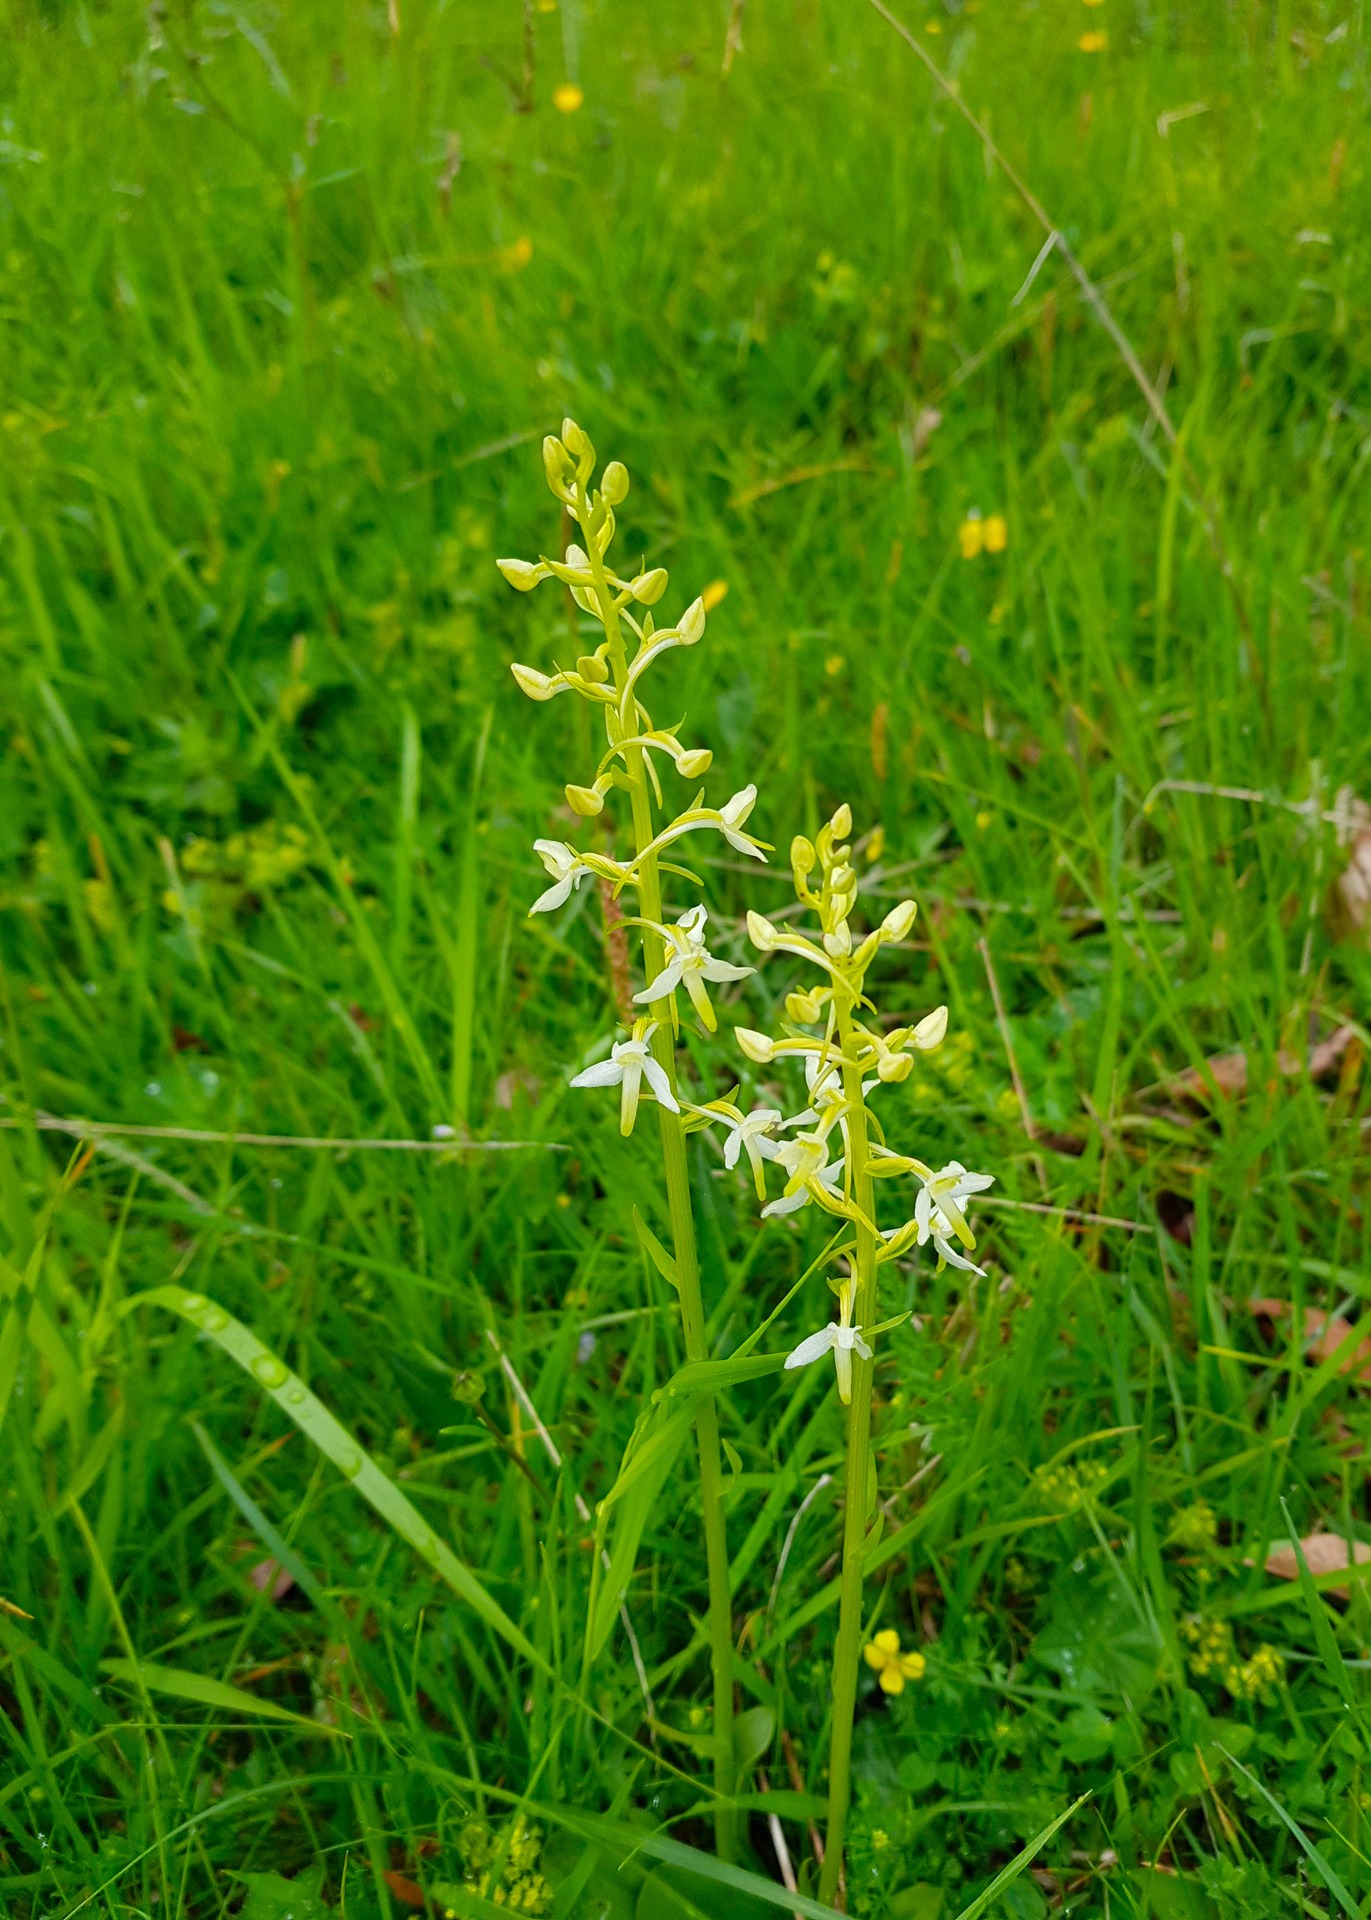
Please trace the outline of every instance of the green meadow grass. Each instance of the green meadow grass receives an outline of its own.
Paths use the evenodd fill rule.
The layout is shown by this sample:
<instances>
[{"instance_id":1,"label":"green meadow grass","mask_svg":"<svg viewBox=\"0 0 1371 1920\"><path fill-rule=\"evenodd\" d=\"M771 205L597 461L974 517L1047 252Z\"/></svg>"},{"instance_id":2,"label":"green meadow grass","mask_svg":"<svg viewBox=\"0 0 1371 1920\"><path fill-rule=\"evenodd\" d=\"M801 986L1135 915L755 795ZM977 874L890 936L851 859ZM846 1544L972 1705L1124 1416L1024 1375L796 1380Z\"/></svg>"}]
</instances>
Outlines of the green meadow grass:
<instances>
[{"instance_id":1,"label":"green meadow grass","mask_svg":"<svg viewBox=\"0 0 1371 1920\"><path fill-rule=\"evenodd\" d=\"M0 988L0 1911L100 1916L396 1916L422 1891L453 1915L496 1913L539 1872L562 1920L785 1912L663 1860L710 1844L705 1564L687 1454L652 1505L627 1599L654 1714L619 1626L581 1681L594 1526L642 1401L682 1364L678 1326L630 1214L664 1231L651 1150L619 1139L612 1102L565 1089L615 1021L593 898L533 923L534 835L567 833L559 788L587 763L582 715L523 703L507 667L571 645L564 602L513 599L492 561L559 541L536 443L569 412L634 475L619 547L673 569L667 611L726 581L704 645L670 665L673 700L717 756L711 799L757 780L756 829L779 846L851 800L873 906L917 893L914 945L881 963L891 1012L951 1005L951 1039L890 1101L893 1131L934 1165L954 1156L999 1178L978 1222L988 1281L909 1263L888 1293L916 1316L883 1346L875 1421L885 1532L867 1582L873 1619L927 1652L923 1681L859 1699L848 1911L951 1920L1030 1839L1087 1796L991 1910L1021 1916L1363 1914L1371 1901L1370 1607L1263 1571L1290 1530L1368 1538L1365 1388L1341 1359L1303 1353L1303 1307L1355 1314L1371 1288L1365 1028L1371 958L1337 882L1350 854L1329 814L1371 793L1369 80L1359 6L988 0L903 14L1059 223L1164 394L1185 451L1177 458L1058 257L1021 294L1043 234L907 48L859 0L751 0L728 76L718 2L296 6L7 4L0 81ZM744 1382L726 1398L739 1709L759 1708L748 1865L779 1888L770 1811L810 1892L822 1794L841 1485L841 1432L830 1375ZM759 1230L753 1199L700 1148L696 1186L714 1351L727 1356L822 1249L815 1211ZM38 1130L35 1114L215 1132L427 1141L436 1125L513 1151L326 1151ZM203 1324L133 1296L175 1284L209 1297L276 1355L246 1373ZM786 874L706 868L717 917L782 905ZM789 982L776 961L737 993L735 1019L764 1027ZM485 1593L461 1599L402 1531L434 1532ZM1005 517L1007 550L963 560L957 530L971 509ZM1173 1079L1244 1048L1244 1093ZM822 1315L816 1279L763 1343L780 1350ZM1308 1049L1348 1024L1355 1035L1322 1079L1304 1071ZM699 1049L699 1084L722 1094L739 1055ZM511 1383L516 1374L561 1454L556 1471Z\"/></svg>"}]
</instances>

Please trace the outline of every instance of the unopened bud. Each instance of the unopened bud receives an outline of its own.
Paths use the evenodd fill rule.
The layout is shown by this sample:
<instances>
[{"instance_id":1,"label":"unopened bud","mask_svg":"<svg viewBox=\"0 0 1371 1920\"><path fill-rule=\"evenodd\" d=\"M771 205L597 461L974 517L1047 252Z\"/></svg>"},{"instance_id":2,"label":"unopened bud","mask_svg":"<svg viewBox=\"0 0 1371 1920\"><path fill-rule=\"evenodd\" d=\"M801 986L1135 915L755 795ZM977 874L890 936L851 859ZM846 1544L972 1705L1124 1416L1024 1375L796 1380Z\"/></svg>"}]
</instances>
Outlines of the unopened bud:
<instances>
[{"instance_id":1,"label":"unopened bud","mask_svg":"<svg viewBox=\"0 0 1371 1920\"><path fill-rule=\"evenodd\" d=\"M946 1034L948 1022L948 1010L946 1006L941 1006L918 1022L911 1037L911 1045L922 1051L931 1050L940 1045Z\"/></svg>"},{"instance_id":2,"label":"unopened bud","mask_svg":"<svg viewBox=\"0 0 1371 1920\"><path fill-rule=\"evenodd\" d=\"M759 1032L738 1027L735 1031L735 1036L741 1049L747 1058L757 1064L769 1064L774 1060L775 1054L774 1042L767 1036Z\"/></svg>"},{"instance_id":3,"label":"unopened bud","mask_svg":"<svg viewBox=\"0 0 1371 1920\"><path fill-rule=\"evenodd\" d=\"M913 1067L912 1055L904 1053L887 1052L877 1063L877 1076L883 1083L892 1084L900 1083L907 1078Z\"/></svg>"},{"instance_id":4,"label":"unopened bud","mask_svg":"<svg viewBox=\"0 0 1371 1920\"><path fill-rule=\"evenodd\" d=\"M917 912L917 904L912 900L906 900L899 903L885 918L882 924L882 930L890 939L898 941L906 938L913 925Z\"/></svg>"},{"instance_id":5,"label":"unopened bud","mask_svg":"<svg viewBox=\"0 0 1371 1920\"><path fill-rule=\"evenodd\" d=\"M668 583L668 575L665 569L659 567L648 570L635 578L631 585L631 592L636 601L645 606L655 605L661 600Z\"/></svg>"},{"instance_id":6,"label":"unopened bud","mask_svg":"<svg viewBox=\"0 0 1371 1920\"><path fill-rule=\"evenodd\" d=\"M576 668L582 679L591 684L602 685L609 680L609 668L605 661L596 654L578 657Z\"/></svg>"},{"instance_id":7,"label":"unopened bud","mask_svg":"<svg viewBox=\"0 0 1371 1920\"><path fill-rule=\"evenodd\" d=\"M547 675L536 669L517 662L511 664L511 671L518 685L527 696L537 701L544 702L554 698L558 689Z\"/></svg>"},{"instance_id":8,"label":"unopened bud","mask_svg":"<svg viewBox=\"0 0 1371 1920\"><path fill-rule=\"evenodd\" d=\"M498 569L509 584L517 590L523 592L530 591L548 577L548 569L540 563L532 563L515 558L500 558L496 563Z\"/></svg>"},{"instance_id":9,"label":"unopened bud","mask_svg":"<svg viewBox=\"0 0 1371 1920\"><path fill-rule=\"evenodd\" d=\"M550 489L559 497L565 498L569 491L568 485L571 463L566 449L561 440L553 436L547 436L542 443L542 451L545 474Z\"/></svg>"},{"instance_id":10,"label":"unopened bud","mask_svg":"<svg viewBox=\"0 0 1371 1920\"><path fill-rule=\"evenodd\" d=\"M778 942L778 936L775 929L771 923L753 910L748 910L746 924L749 937L758 950L764 953L774 951Z\"/></svg>"},{"instance_id":11,"label":"unopened bud","mask_svg":"<svg viewBox=\"0 0 1371 1920\"><path fill-rule=\"evenodd\" d=\"M851 932L846 919L842 919L830 930L823 934L823 946L831 958L840 959L848 957L852 950Z\"/></svg>"},{"instance_id":12,"label":"unopened bud","mask_svg":"<svg viewBox=\"0 0 1371 1920\"><path fill-rule=\"evenodd\" d=\"M847 803L843 803L834 814L830 822L831 831L836 841L844 838L850 833L852 825L852 815L850 807Z\"/></svg>"},{"instance_id":13,"label":"unopened bud","mask_svg":"<svg viewBox=\"0 0 1371 1920\"><path fill-rule=\"evenodd\" d=\"M702 777L709 769L712 763L712 750L700 748L682 752L678 757L676 763L678 772L685 778L692 779Z\"/></svg>"},{"instance_id":14,"label":"unopened bud","mask_svg":"<svg viewBox=\"0 0 1371 1920\"><path fill-rule=\"evenodd\" d=\"M678 628L681 638L681 644L685 646L694 646L703 636L706 624L706 616L703 599L698 597L687 609L680 620Z\"/></svg>"},{"instance_id":15,"label":"unopened bud","mask_svg":"<svg viewBox=\"0 0 1371 1920\"><path fill-rule=\"evenodd\" d=\"M790 860L793 873L800 877L805 877L812 871L816 863L817 856L814 844L802 835L796 835L792 841L790 849Z\"/></svg>"},{"instance_id":16,"label":"unopened bud","mask_svg":"<svg viewBox=\"0 0 1371 1920\"><path fill-rule=\"evenodd\" d=\"M455 1374L452 1384L453 1398L462 1404L475 1407L483 1399L485 1391L485 1382L480 1374L468 1371L461 1371Z\"/></svg>"},{"instance_id":17,"label":"unopened bud","mask_svg":"<svg viewBox=\"0 0 1371 1920\"><path fill-rule=\"evenodd\" d=\"M608 464L601 478L601 492L608 505L617 506L627 497L630 486L628 471L622 463L616 460Z\"/></svg>"},{"instance_id":18,"label":"unopened bud","mask_svg":"<svg viewBox=\"0 0 1371 1920\"><path fill-rule=\"evenodd\" d=\"M818 987L806 990L796 989L787 994L785 1004L787 1016L797 1024L812 1024L821 1018L823 1006L828 996L826 990Z\"/></svg>"},{"instance_id":19,"label":"unopened bud","mask_svg":"<svg viewBox=\"0 0 1371 1920\"><path fill-rule=\"evenodd\" d=\"M604 796L594 788L590 788L568 784L565 789L565 796L568 804L574 812L583 817L594 817L603 810Z\"/></svg>"},{"instance_id":20,"label":"unopened bud","mask_svg":"<svg viewBox=\"0 0 1371 1920\"><path fill-rule=\"evenodd\" d=\"M583 482L589 478L595 463L595 451L588 436L572 419L568 418L563 421L561 439L566 449L576 461L579 479Z\"/></svg>"}]
</instances>

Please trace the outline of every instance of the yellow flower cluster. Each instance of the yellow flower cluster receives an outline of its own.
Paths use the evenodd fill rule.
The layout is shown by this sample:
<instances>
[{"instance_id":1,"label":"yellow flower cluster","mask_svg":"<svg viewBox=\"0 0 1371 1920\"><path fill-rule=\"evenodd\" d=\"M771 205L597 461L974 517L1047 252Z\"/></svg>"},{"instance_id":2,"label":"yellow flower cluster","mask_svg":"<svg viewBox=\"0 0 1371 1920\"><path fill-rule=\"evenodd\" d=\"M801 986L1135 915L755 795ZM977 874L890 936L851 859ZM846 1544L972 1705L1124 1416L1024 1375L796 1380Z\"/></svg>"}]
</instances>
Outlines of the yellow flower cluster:
<instances>
[{"instance_id":1,"label":"yellow flower cluster","mask_svg":"<svg viewBox=\"0 0 1371 1920\"><path fill-rule=\"evenodd\" d=\"M539 1868L543 1838L541 1830L517 1815L508 1836L497 1836L484 1822L472 1821L463 1829L459 1843L464 1865L465 1888L514 1914L542 1916L552 1911L552 1888ZM444 1920L456 1920L459 1909L455 1903L444 1907Z\"/></svg>"},{"instance_id":2,"label":"yellow flower cluster","mask_svg":"<svg viewBox=\"0 0 1371 1920\"><path fill-rule=\"evenodd\" d=\"M1232 1664L1234 1658L1231 1627L1227 1621L1191 1616L1181 1623L1181 1634L1192 1650L1186 1659L1192 1673L1199 1677L1205 1677Z\"/></svg>"},{"instance_id":3,"label":"yellow flower cluster","mask_svg":"<svg viewBox=\"0 0 1371 1920\"><path fill-rule=\"evenodd\" d=\"M866 1664L877 1673L880 1689L890 1695L902 1694L907 1681L921 1679L926 1671L926 1658L918 1651L902 1653L900 1649L900 1636L895 1629L885 1629L875 1635L863 1650Z\"/></svg>"},{"instance_id":4,"label":"yellow flower cluster","mask_svg":"<svg viewBox=\"0 0 1371 1920\"><path fill-rule=\"evenodd\" d=\"M1234 1645L1231 1626L1226 1620L1191 1616L1181 1623L1180 1632L1191 1648L1186 1660L1193 1675L1200 1677L1215 1675L1235 1700L1253 1700L1263 1697L1283 1681L1286 1664L1279 1650L1267 1643L1260 1644L1246 1661L1240 1658Z\"/></svg>"},{"instance_id":5,"label":"yellow flower cluster","mask_svg":"<svg viewBox=\"0 0 1371 1920\"><path fill-rule=\"evenodd\" d=\"M1235 1699L1257 1699L1277 1687L1284 1678L1285 1666L1284 1658L1275 1647L1264 1643L1257 1648L1249 1660L1239 1665L1230 1666L1224 1673L1224 1685Z\"/></svg>"},{"instance_id":6,"label":"yellow flower cluster","mask_svg":"<svg viewBox=\"0 0 1371 1920\"><path fill-rule=\"evenodd\" d=\"M1201 1551L1215 1544L1217 1532L1217 1520L1213 1509L1201 1499L1178 1511L1174 1516L1166 1536L1167 1544L1191 1551Z\"/></svg>"},{"instance_id":7,"label":"yellow flower cluster","mask_svg":"<svg viewBox=\"0 0 1371 1920\"><path fill-rule=\"evenodd\" d=\"M261 893L283 884L305 865L309 856L309 839L303 830L292 822L282 828L269 819L257 826L231 835L221 844L196 836L186 846L181 856L182 871L196 877L216 877L235 881L248 893Z\"/></svg>"},{"instance_id":8,"label":"yellow flower cluster","mask_svg":"<svg viewBox=\"0 0 1371 1920\"><path fill-rule=\"evenodd\" d=\"M1038 1469L1034 1475L1034 1484L1041 1499L1047 1504L1071 1512L1086 1503L1108 1472L1107 1464L1097 1461L1086 1461L1076 1465L1049 1466Z\"/></svg>"}]
</instances>

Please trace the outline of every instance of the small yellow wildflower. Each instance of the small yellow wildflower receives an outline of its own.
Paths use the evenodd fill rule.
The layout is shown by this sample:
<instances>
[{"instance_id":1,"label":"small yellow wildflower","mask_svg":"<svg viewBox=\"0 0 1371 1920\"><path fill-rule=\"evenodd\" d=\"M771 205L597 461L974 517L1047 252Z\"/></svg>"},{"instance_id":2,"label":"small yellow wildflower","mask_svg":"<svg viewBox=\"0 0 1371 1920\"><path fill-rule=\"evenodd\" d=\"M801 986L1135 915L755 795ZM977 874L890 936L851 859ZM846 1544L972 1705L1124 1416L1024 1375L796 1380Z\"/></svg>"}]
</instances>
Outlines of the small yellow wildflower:
<instances>
[{"instance_id":1,"label":"small yellow wildflower","mask_svg":"<svg viewBox=\"0 0 1371 1920\"><path fill-rule=\"evenodd\" d=\"M983 524L982 544L985 552L993 554L1003 552L1007 544L1007 527L1004 518L996 513L987 517Z\"/></svg>"},{"instance_id":2,"label":"small yellow wildflower","mask_svg":"<svg viewBox=\"0 0 1371 1920\"><path fill-rule=\"evenodd\" d=\"M497 256L497 264L502 271L509 273L521 272L531 261L533 256L533 246L530 238L525 235L499 250Z\"/></svg>"},{"instance_id":3,"label":"small yellow wildflower","mask_svg":"<svg viewBox=\"0 0 1371 1920\"><path fill-rule=\"evenodd\" d=\"M831 678L836 678L842 673L846 664L845 656L840 653L835 653L825 658L824 669L826 675Z\"/></svg>"},{"instance_id":4,"label":"small yellow wildflower","mask_svg":"<svg viewBox=\"0 0 1371 1920\"><path fill-rule=\"evenodd\" d=\"M700 597L706 614L712 612L725 598L729 590L728 582L724 580L716 580L705 586Z\"/></svg>"},{"instance_id":5,"label":"small yellow wildflower","mask_svg":"<svg viewBox=\"0 0 1371 1920\"><path fill-rule=\"evenodd\" d=\"M572 114L582 106L585 98L584 91L580 86L570 82L563 82L556 87L552 96L553 105L561 113Z\"/></svg>"},{"instance_id":6,"label":"small yellow wildflower","mask_svg":"<svg viewBox=\"0 0 1371 1920\"><path fill-rule=\"evenodd\" d=\"M1107 34L1102 30L1089 30L1081 35L1077 43L1080 50L1087 53L1095 53L1103 51L1107 45Z\"/></svg>"},{"instance_id":7,"label":"small yellow wildflower","mask_svg":"<svg viewBox=\"0 0 1371 1920\"><path fill-rule=\"evenodd\" d=\"M907 1680L920 1680L926 1671L926 1659L919 1651L901 1653L899 1633L893 1629L885 1629L875 1635L873 1640L864 1647L864 1657L868 1665L877 1672L880 1688L889 1695L898 1695L903 1692Z\"/></svg>"},{"instance_id":8,"label":"small yellow wildflower","mask_svg":"<svg viewBox=\"0 0 1371 1920\"><path fill-rule=\"evenodd\" d=\"M925 33L931 36L939 36L942 31L941 24L935 20L931 20L925 24Z\"/></svg>"},{"instance_id":9,"label":"small yellow wildflower","mask_svg":"<svg viewBox=\"0 0 1371 1920\"><path fill-rule=\"evenodd\" d=\"M890 1840L888 1833L878 1827L872 1831L871 1838L873 1849L882 1850L889 1846Z\"/></svg>"},{"instance_id":10,"label":"small yellow wildflower","mask_svg":"<svg viewBox=\"0 0 1371 1920\"><path fill-rule=\"evenodd\" d=\"M970 511L959 527L958 534L961 554L964 560L973 560L983 551L985 531L979 508Z\"/></svg>"}]
</instances>

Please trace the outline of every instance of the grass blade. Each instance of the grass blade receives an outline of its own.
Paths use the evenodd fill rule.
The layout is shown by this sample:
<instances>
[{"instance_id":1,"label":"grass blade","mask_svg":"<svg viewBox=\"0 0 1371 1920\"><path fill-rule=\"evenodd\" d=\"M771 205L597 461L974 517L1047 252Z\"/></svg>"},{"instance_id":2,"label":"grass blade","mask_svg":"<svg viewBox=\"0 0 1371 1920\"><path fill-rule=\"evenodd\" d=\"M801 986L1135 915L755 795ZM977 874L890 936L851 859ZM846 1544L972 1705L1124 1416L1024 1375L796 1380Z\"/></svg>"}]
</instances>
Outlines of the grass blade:
<instances>
[{"instance_id":1,"label":"grass blade","mask_svg":"<svg viewBox=\"0 0 1371 1920\"><path fill-rule=\"evenodd\" d=\"M1043 1847L1076 1812L1089 1796L1083 1795L1032 1838L1014 1859L956 1916L956 1920L977 1920L1010 1884L1017 1880Z\"/></svg>"},{"instance_id":2,"label":"grass blade","mask_svg":"<svg viewBox=\"0 0 1371 1920\"><path fill-rule=\"evenodd\" d=\"M233 1685L192 1671L145 1662L114 1658L101 1661L101 1670L150 1693L159 1693L235 1714L284 1722L313 1733L350 1739L351 1735L254 1695Z\"/></svg>"},{"instance_id":3,"label":"grass blade","mask_svg":"<svg viewBox=\"0 0 1371 1920\"><path fill-rule=\"evenodd\" d=\"M316 1608L324 1611L328 1604L323 1590L307 1566L245 1490L200 1423L192 1421L192 1430L217 1479L239 1512L275 1561L287 1572Z\"/></svg>"},{"instance_id":4,"label":"grass blade","mask_svg":"<svg viewBox=\"0 0 1371 1920\"><path fill-rule=\"evenodd\" d=\"M466 1604L522 1657L545 1672L551 1670L519 1628L359 1444L313 1394L248 1328L202 1296L171 1285L142 1292L124 1303L124 1312L142 1304L167 1307L200 1328L264 1389L385 1520L442 1577Z\"/></svg>"},{"instance_id":5,"label":"grass blade","mask_svg":"<svg viewBox=\"0 0 1371 1920\"><path fill-rule=\"evenodd\" d=\"M1265 1801L1297 1842L1335 1900L1351 1920L1359 1920L1361 1909L1317 1847L1260 1779L1225 1749L1221 1748L1231 1765Z\"/></svg>"}]
</instances>

